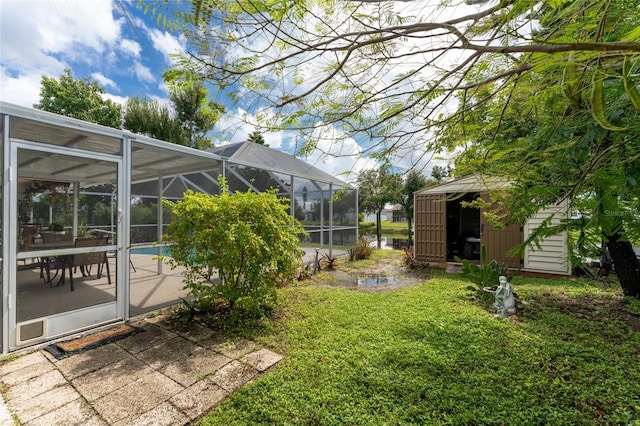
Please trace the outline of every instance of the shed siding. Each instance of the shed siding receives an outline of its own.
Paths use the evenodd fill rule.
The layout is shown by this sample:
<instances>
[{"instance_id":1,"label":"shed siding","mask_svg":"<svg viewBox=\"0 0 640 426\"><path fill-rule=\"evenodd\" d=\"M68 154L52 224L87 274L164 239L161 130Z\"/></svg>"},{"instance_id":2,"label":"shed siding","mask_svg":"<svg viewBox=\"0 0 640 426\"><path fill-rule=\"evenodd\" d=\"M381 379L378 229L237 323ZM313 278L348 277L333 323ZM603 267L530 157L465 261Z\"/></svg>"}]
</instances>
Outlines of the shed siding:
<instances>
[{"instance_id":1,"label":"shed siding","mask_svg":"<svg viewBox=\"0 0 640 426\"><path fill-rule=\"evenodd\" d=\"M414 253L416 261L427 262L446 262L446 194L416 194L414 202L414 212L415 240Z\"/></svg>"},{"instance_id":2,"label":"shed siding","mask_svg":"<svg viewBox=\"0 0 640 426\"><path fill-rule=\"evenodd\" d=\"M533 246L527 247L525 251L524 270L530 271L563 274L567 275L571 273L570 262L568 257L567 236L567 232L565 231L560 234L548 237L540 242L540 248ZM562 205L555 207L546 209L539 212L528 220L525 226L525 239L529 237L535 228L539 226L545 218L552 214L555 214L550 224L555 225L559 224L562 219L566 218L568 209L566 201Z\"/></svg>"}]
</instances>

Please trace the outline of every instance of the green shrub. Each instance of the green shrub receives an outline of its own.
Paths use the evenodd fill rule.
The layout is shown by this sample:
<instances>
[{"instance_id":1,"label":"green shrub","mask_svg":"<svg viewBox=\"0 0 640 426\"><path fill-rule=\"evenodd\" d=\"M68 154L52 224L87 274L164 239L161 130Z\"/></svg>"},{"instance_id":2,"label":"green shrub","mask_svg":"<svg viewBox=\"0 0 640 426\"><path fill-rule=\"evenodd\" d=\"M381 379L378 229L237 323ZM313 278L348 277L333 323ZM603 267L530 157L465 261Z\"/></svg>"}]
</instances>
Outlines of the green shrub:
<instances>
[{"instance_id":1,"label":"green shrub","mask_svg":"<svg viewBox=\"0 0 640 426\"><path fill-rule=\"evenodd\" d=\"M413 245L403 248L403 265L408 268L412 269L416 267L416 263Z\"/></svg>"},{"instance_id":2,"label":"green shrub","mask_svg":"<svg viewBox=\"0 0 640 426\"><path fill-rule=\"evenodd\" d=\"M167 228L165 239L169 244L171 265L184 267L185 287L195 299L195 304L200 308L210 310L222 305L232 310L236 309L249 316L255 316L270 310L276 303L276 288L278 284L294 278L301 261L301 252L298 248L298 234L305 233L299 222L288 214L288 200L276 196L275 192L254 193L250 191L231 194L227 191L226 180L219 178L222 195L214 196L187 191L182 201L165 203L172 211L173 219ZM212 279L212 271L217 271L219 280Z\"/></svg>"},{"instance_id":3,"label":"green shrub","mask_svg":"<svg viewBox=\"0 0 640 426\"><path fill-rule=\"evenodd\" d=\"M335 257L329 256L329 255L325 253L322 257L319 263L320 263L320 269L324 269L328 270L333 271L337 270L338 264L337 258Z\"/></svg>"},{"instance_id":4,"label":"green shrub","mask_svg":"<svg viewBox=\"0 0 640 426\"><path fill-rule=\"evenodd\" d=\"M354 246L348 250L349 258L350 261L362 260L370 258L373 252L374 248L369 245L369 241L363 236L360 236L355 246Z\"/></svg>"},{"instance_id":5,"label":"green shrub","mask_svg":"<svg viewBox=\"0 0 640 426\"><path fill-rule=\"evenodd\" d=\"M61 223L55 222L54 222L49 225L49 230L52 232L60 232L64 231L64 227Z\"/></svg>"},{"instance_id":6,"label":"green shrub","mask_svg":"<svg viewBox=\"0 0 640 426\"><path fill-rule=\"evenodd\" d=\"M464 278L476 284L478 291L482 291L484 287L488 287L498 285L500 275L501 276L506 276L509 280L511 277L509 267L505 264L499 265L495 259L487 263L486 254L486 247L482 244L480 259L480 266L465 259L461 259L457 256L454 256L455 261L462 264L462 268L460 275Z\"/></svg>"}]
</instances>

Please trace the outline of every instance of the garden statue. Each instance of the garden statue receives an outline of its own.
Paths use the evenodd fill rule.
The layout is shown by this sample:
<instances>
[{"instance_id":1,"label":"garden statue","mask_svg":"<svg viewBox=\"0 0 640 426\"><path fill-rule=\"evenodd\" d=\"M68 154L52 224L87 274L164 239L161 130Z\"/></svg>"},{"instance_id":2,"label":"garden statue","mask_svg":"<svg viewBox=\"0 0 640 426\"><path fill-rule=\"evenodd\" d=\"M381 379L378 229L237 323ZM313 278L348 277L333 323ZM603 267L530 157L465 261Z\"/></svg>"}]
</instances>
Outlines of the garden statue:
<instances>
[{"instance_id":1,"label":"garden statue","mask_svg":"<svg viewBox=\"0 0 640 426\"><path fill-rule=\"evenodd\" d=\"M509 313L515 313L515 301L511 287L506 277L501 275L499 278L499 284L495 292L495 300L494 307L496 308L497 314L496 316L500 318L507 318Z\"/></svg>"},{"instance_id":2,"label":"garden statue","mask_svg":"<svg viewBox=\"0 0 640 426\"><path fill-rule=\"evenodd\" d=\"M507 295L505 301L505 306L508 312L508 313L512 314L516 312L515 298L511 287L506 277L504 276L500 276L499 279L501 286L504 281L504 285L507 289Z\"/></svg>"}]
</instances>

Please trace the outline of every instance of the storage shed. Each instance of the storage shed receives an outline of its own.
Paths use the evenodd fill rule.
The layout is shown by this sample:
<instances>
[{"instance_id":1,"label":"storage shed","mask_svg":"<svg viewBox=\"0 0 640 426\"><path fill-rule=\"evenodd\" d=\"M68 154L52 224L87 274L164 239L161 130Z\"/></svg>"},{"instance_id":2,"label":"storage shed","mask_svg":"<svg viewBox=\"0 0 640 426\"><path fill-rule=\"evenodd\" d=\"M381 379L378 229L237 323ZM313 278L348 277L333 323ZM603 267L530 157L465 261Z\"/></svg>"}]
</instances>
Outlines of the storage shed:
<instances>
[{"instance_id":1,"label":"storage shed","mask_svg":"<svg viewBox=\"0 0 640 426\"><path fill-rule=\"evenodd\" d=\"M542 210L521 225L512 225L500 230L490 224L481 210L473 207L464 207L464 202L469 202L481 197L489 202L489 188L496 189L508 186L508 181L484 178L472 175L414 192L415 256L417 261L446 267L448 262L454 262L454 256L473 261L479 260L480 246L485 244L488 260L496 259L500 264L505 263L511 267L530 272L569 275L571 270L566 232L545 238L538 247L527 247L523 256L508 257L506 253L527 239L536 227L546 218L553 214L552 224L557 224L568 215L567 202Z\"/></svg>"}]
</instances>

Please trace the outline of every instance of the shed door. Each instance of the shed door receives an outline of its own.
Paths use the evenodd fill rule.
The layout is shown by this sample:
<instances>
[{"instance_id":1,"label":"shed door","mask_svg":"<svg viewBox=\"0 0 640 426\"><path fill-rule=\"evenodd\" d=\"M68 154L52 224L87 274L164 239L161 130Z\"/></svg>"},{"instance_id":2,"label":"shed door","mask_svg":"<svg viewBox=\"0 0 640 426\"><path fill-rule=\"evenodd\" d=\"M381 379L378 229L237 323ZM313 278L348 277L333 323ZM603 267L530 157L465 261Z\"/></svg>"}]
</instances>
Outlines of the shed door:
<instances>
[{"instance_id":1,"label":"shed door","mask_svg":"<svg viewBox=\"0 0 640 426\"><path fill-rule=\"evenodd\" d=\"M424 262L446 262L446 194L417 194L415 197L414 209L415 219L415 244L414 251L416 260Z\"/></svg>"},{"instance_id":2,"label":"shed door","mask_svg":"<svg viewBox=\"0 0 640 426\"><path fill-rule=\"evenodd\" d=\"M523 228L519 225L511 225L503 229L499 229L491 225L481 211L480 219L481 223L481 244L486 245L487 257L487 261L496 260L500 265L504 263L514 268L522 268L522 256L519 254L514 257L508 257L507 254L511 249L523 242ZM489 195L483 192L482 197L485 201L489 201Z\"/></svg>"}]
</instances>

